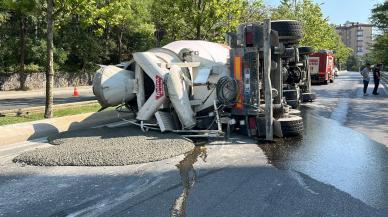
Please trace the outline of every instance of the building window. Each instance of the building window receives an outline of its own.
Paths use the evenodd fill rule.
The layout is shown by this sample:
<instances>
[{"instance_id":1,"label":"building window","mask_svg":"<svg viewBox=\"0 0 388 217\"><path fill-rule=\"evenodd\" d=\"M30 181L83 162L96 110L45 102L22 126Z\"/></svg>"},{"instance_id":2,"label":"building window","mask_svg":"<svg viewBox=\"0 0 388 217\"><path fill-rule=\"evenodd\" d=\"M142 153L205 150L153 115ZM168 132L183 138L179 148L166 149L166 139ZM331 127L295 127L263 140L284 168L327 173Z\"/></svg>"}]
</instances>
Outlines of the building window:
<instances>
[{"instance_id":1,"label":"building window","mask_svg":"<svg viewBox=\"0 0 388 217\"><path fill-rule=\"evenodd\" d=\"M362 38L363 34L363 30L358 30L357 33L358 38L360 35Z\"/></svg>"},{"instance_id":2,"label":"building window","mask_svg":"<svg viewBox=\"0 0 388 217\"><path fill-rule=\"evenodd\" d=\"M363 52L363 48L361 47L357 47L357 51L358 53Z\"/></svg>"}]
</instances>

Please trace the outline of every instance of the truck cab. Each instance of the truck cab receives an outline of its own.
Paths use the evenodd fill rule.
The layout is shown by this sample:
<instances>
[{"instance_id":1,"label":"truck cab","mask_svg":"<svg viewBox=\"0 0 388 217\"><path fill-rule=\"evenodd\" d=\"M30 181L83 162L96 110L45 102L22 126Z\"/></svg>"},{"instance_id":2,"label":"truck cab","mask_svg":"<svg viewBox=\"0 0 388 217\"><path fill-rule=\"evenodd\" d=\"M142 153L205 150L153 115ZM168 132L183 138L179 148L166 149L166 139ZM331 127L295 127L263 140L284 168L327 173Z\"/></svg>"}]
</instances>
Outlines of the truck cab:
<instances>
[{"instance_id":1,"label":"truck cab","mask_svg":"<svg viewBox=\"0 0 388 217\"><path fill-rule=\"evenodd\" d=\"M311 81L315 83L326 84L328 84L328 82L333 83L334 81L334 59L335 59L333 51L327 50L321 50L321 51L314 53L310 54L308 60L310 73L311 75Z\"/></svg>"}]
</instances>

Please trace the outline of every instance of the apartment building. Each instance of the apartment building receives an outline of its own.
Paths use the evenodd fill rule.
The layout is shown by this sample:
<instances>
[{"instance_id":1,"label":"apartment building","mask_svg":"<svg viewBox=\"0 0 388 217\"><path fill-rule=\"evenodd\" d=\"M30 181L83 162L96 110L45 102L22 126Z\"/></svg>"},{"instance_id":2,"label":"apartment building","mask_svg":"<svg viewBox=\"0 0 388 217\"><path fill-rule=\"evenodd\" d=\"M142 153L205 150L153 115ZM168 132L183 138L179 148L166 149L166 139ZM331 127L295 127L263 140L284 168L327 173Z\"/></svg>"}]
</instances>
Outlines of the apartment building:
<instances>
[{"instance_id":1,"label":"apartment building","mask_svg":"<svg viewBox=\"0 0 388 217\"><path fill-rule=\"evenodd\" d=\"M351 22L347 21L344 25L340 25L336 27L336 32L340 35L342 40L346 46L352 49L353 49L354 55L361 56L363 56L368 53L373 43L372 31L372 27L374 27L370 24L366 24L355 22Z\"/></svg>"}]
</instances>

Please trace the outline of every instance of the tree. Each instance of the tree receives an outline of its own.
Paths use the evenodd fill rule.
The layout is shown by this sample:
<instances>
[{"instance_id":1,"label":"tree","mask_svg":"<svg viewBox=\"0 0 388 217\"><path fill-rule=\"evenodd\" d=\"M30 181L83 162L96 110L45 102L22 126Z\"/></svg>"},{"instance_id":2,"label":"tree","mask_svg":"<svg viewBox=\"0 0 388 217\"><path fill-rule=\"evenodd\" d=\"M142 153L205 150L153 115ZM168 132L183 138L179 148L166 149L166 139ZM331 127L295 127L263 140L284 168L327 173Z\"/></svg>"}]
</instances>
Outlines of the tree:
<instances>
[{"instance_id":1,"label":"tree","mask_svg":"<svg viewBox=\"0 0 388 217\"><path fill-rule=\"evenodd\" d=\"M52 118L53 116L53 96L54 76L54 68L53 51L54 45L53 40L54 22L53 18L54 8L54 0L47 0L47 61L46 82L46 97L45 112L44 117L47 118Z\"/></svg>"},{"instance_id":2,"label":"tree","mask_svg":"<svg viewBox=\"0 0 388 217\"><path fill-rule=\"evenodd\" d=\"M361 66L361 59L358 57L354 55L353 55L349 56L349 57L346 62L346 67L348 71L359 71L359 67Z\"/></svg>"},{"instance_id":3,"label":"tree","mask_svg":"<svg viewBox=\"0 0 388 217\"><path fill-rule=\"evenodd\" d=\"M383 63L384 65L388 65L388 1L385 1L385 2L381 4L377 4L372 10L371 22L380 30L380 34L376 36L375 41L374 39L375 42L372 47L369 57L370 61L372 61L376 63Z\"/></svg>"},{"instance_id":4,"label":"tree","mask_svg":"<svg viewBox=\"0 0 388 217\"><path fill-rule=\"evenodd\" d=\"M372 9L372 12L371 21L374 25L376 27L385 32L387 32L388 30L388 1L384 1L384 3L378 4Z\"/></svg>"},{"instance_id":5,"label":"tree","mask_svg":"<svg viewBox=\"0 0 388 217\"><path fill-rule=\"evenodd\" d=\"M265 18L269 18L270 16L270 12L269 14L270 8L266 6L265 5L263 1L264 0L252 0L254 1L249 1L241 14L241 17L239 21L241 23L256 22L260 22L264 20Z\"/></svg>"},{"instance_id":6,"label":"tree","mask_svg":"<svg viewBox=\"0 0 388 217\"><path fill-rule=\"evenodd\" d=\"M46 35L47 39L47 57L46 80L46 98L44 118L53 118L53 98L54 78L54 41L53 37L54 31L54 21L56 13L60 13L68 6L66 0L59 1L57 2L60 7L55 11L54 6L57 0L47 0L47 9L46 13L47 23L47 31Z\"/></svg>"},{"instance_id":7,"label":"tree","mask_svg":"<svg viewBox=\"0 0 388 217\"><path fill-rule=\"evenodd\" d=\"M383 33L385 34L378 35L375 40L375 42L372 47L371 53L368 55L372 56L369 58L375 63L383 63L384 65L388 65L388 33Z\"/></svg>"},{"instance_id":8,"label":"tree","mask_svg":"<svg viewBox=\"0 0 388 217\"><path fill-rule=\"evenodd\" d=\"M154 1L151 7L153 19L154 22L160 26L166 33L167 38L166 42L182 39L211 40L212 41L222 41L226 32L235 30L241 19L242 13L248 4L248 0L235 0L231 1L227 0L168 0L164 1Z\"/></svg>"},{"instance_id":9,"label":"tree","mask_svg":"<svg viewBox=\"0 0 388 217\"><path fill-rule=\"evenodd\" d=\"M340 61L340 63L345 63L352 50L346 47L341 40L339 35L335 32L335 27L330 25L327 18L324 18L319 4L314 3L312 0L295 1L293 8L290 0L283 0L279 6L272 11L272 19L293 19L298 20L302 23L303 27L303 38L300 45L313 47L316 51L317 50L327 49L336 51L336 56Z\"/></svg>"},{"instance_id":10,"label":"tree","mask_svg":"<svg viewBox=\"0 0 388 217\"><path fill-rule=\"evenodd\" d=\"M36 10L38 3L36 0L5 0L3 4L9 11L15 14L15 19L16 17L19 22L19 26L20 46L19 44L20 50L20 54L19 59L20 57L19 66L19 70L21 74L21 89L26 89L25 84L26 75L25 72L26 49L27 26L27 22L28 16L32 15ZM4 15L2 15L1 18L4 19Z\"/></svg>"}]
</instances>

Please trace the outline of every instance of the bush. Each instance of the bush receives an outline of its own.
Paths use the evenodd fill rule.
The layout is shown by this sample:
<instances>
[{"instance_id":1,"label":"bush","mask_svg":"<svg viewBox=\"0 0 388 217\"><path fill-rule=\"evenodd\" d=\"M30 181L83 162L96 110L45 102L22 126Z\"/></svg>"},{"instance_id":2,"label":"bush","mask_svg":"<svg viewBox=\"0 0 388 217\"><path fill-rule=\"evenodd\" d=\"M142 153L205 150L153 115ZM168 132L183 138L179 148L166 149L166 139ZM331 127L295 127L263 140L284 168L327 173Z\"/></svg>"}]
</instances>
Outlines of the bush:
<instances>
[{"instance_id":1,"label":"bush","mask_svg":"<svg viewBox=\"0 0 388 217\"><path fill-rule=\"evenodd\" d=\"M30 63L32 64L25 65L25 72L28 73L32 73L43 72L44 70L41 66L34 64Z\"/></svg>"}]
</instances>

